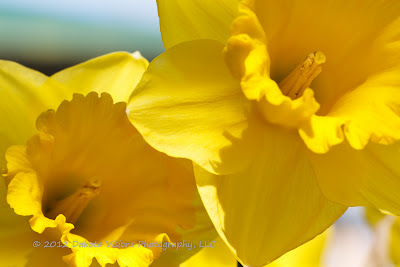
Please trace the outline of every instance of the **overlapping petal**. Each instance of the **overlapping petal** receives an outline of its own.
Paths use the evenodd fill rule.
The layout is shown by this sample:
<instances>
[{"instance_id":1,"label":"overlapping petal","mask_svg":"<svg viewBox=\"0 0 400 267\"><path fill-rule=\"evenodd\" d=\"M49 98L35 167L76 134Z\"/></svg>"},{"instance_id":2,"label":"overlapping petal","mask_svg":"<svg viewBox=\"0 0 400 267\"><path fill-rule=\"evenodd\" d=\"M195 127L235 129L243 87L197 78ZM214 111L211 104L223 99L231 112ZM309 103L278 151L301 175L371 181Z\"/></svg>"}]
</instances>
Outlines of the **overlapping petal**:
<instances>
[{"instance_id":1,"label":"overlapping petal","mask_svg":"<svg viewBox=\"0 0 400 267\"><path fill-rule=\"evenodd\" d=\"M398 189L400 186L400 171L399 158L400 148L398 143L389 146L380 144L369 143L363 150L354 150L348 143L344 143L332 148L330 152L322 155L311 153L308 156L318 181L319 186L327 198L347 206L352 206L367 205L399 215L400 213L400 193Z\"/></svg>"},{"instance_id":2,"label":"overlapping petal","mask_svg":"<svg viewBox=\"0 0 400 267\"><path fill-rule=\"evenodd\" d=\"M148 61L137 52L132 54L125 52L116 52L101 56L63 70L50 77L70 88L73 92L86 94L92 91L100 93L105 92L111 94L115 102L127 101L131 93L139 82L148 65Z\"/></svg>"},{"instance_id":3,"label":"overlapping petal","mask_svg":"<svg viewBox=\"0 0 400 267\"><path fill-rule=\"evenodd\" d=\"M310 119L301 123L298 131L300 136L309 149L314 152L320 154L325 153L329 151L331 147L341 143L344 141L344 134L342 128L344 120L339 118L326 116L321 116L313 115Z\"/></svg>"},{"instance_id":4,"label":"overlapping petal","mask_svg":"<svg viewBox=\"0 0 400 267\"><path fill-rule=\"evenodd\" d=\"M210 246L204 248L198 253L182 264L181 263L180 267L193 267L214 266L227 267L231 267L236 265L236 259L229 249L224 243L222 239L218 237L217 239L206 244L203 241L202 246Z\"/></svg>"},{"instance_id":5,"label":"overlapping petal","mask_svg":"<svg viewBox=\"0 0 400 267\"><path fill-rule=\"evenodd\" d=\"M365 147L370 140L375 143L379 143L388 145L400 139L400 76L399 78L400 69L395 68L394 70L384 72L372 77L366 82L356 89L348 93L339 99L330 112L330 116L339 118L346 122L344 128L345 135L351 146L356 149L361 149Z\"/></svg>"},{"instance_id":6,"label":"overlapping petal","mask_svg":"<svg viewBox=\"0 0 400 267\"><path fill-rule=\"evenodd\" d=\"M28 256L32 249L32 244L35 239L32 231L29 226L29 223L22 217L15 214L6 202L6 195L7 189L4 183L0 182L0 212L1 216L0 227L0 256L2 260L2 263L8 266L24 266L28 260Z\"/></svg>"},{"instance_id":7,"label":"overlapping petal","mask_svg":"<svg viewBox=\"0 0 400 267\"><path fill-rule=\"evenodd\" d=\"M210 171L222 174L243 168L253 156L251 151L257 146L259 132L252 125L252 120L257 116L252 105L244 96L237 81L233 78L224 64L222 53L223 47L217 41L203 40L184 43L176 46L155 59L150 65L137 89L133 93L128 106L130 120L141 133L149 144L173 157L183 157L188 158ZM220 150L225 147L231 147L229 155L224 158L223 165L221 161Z\"/></svg>"},{"instance_id":8,"label":"overlapping petal","mask_svg":"<svg viewBox=\"0 0 400 267\"><path fill-rule=\"evenodd\" d=\"M240 80L241 88L245 96L250 100L256 100L260 111L267 123L271 123L290 128L297 128L305 121L309 121L312 116L317 112L320 107L316 101L312 90L306 89L303 95L294 100L282 93L276 82L270 77L271 67L271 63L270 56L268 52L267 38L254 12L246 4L241 4L239 16L234 20L232 28L232 34L228 41L224 51L225 60L230 70L235 77Z\"/></svg>"},{"instance_id":9,"label":"overlapping petal","mask_svg":"<svg viewBox=\"0 0 400 267\"><path fill-rule=\"evenodd\" d=\"M0 61L0 124L5 126L0 129L0 168L4 167L4 157L6 149L11 145L22 144L34 133L35 120L43 110L56 108L63 100L72 98L72 93L81 93L86 94L91 91L102 92L109 92L118 101L126 101L132 91L139 81L148 64L138 53L132 54L119 52L106 55L96 58L57 73L50 78L43 74L10 61Z\"/></svg>"},{"instance_id":10,"label":"overlapping petal","mask_svg":"<svg viewBox=\"0 0 400 267\"><path fill-rule=\"evenodd\" d=\"M223 176L217 176L207 172L199 167L195 168L195 174L200 194L212 220L221 237L225 240L243 263L250 266L262 266L276 259L285 253L310 240L325 230L342 215L346 207L328 201L320 191L312 168L306 156L306 149L300 139L296 138L296 133L275 127L268 127L264 132L263 140L259 142L259 149L255 151L256 157L248 169L235 174Z\"/></svg>"},{"instance_id":11,"label":"overlapping petal","mask_svg":"<svg viewBox=\"0 0 400 267\"><path fill-rule=\"evenodd\" d=\"M193 267L205 263L206 258L213 257L220 264L224 264L221 262L237 262L232 253L227 249L222 240L220 240L198 193L196 191L196 197L192 204L195 211L196 222L195 226L187 229L177 229L184 242L180 248L175 247L171 247L163 251L161 257L157 259L152 263L151 267L162 267L166 266L173 267ZM204 249L200 246L209 246L210 244L216 247Z\"/></svg>"},{"instance_id":12,"label":"overlapping petal","mask_svg":"<svg viewBox=\"0 0 400 267\"><path fill-rule=\"evenodd\" d=\"M371 142L389 145L400 139L400 81L399 77L400 69L400 58L396 64L396 57L392 57L387 54L388 58L383 61L389 62L385 69L371 76L363 83L356 88L344 94L333 104L328 113L324 116L313 116L310 121L303 123L299 129L300 135L311 150L318 153L325 153L329 150L331 146L341 143L345 136L351 146L355 149L363 149L371 140ZM391 53L395 55L400 47L400 42L386 44L392 51Z\"/></svg>"},{"instance_id":13,"label":"overlapping petal","mask_svg":"<svg viewBox=\"0 0 400 267\"><path fill-rule=\"evenodd\" d=\"M230 26L232 21L237 13L237 7L239 0L204 0L200 1L192 0L157 0L158 10L160 20L161 32L165 48L168 49L175 45L188 41L200 39L211 39L219 41L223 44L228 39Z\"/></svg>"},{"instance_id":14,"label":"overlapping petal","mask_svg":"<svg viewBox=\"0 0 400 267\"><path fill-rule=\"evenodd\" d=\"M326 246L329 241L329 237L334 233L334 228L331 228L326 231L312 240L293 250L289 252L277 260L267 266L270 267L286 267L299 266L310 267L325 266L322 262L323 258L323 254L325 251Z\"/></svg>"},{"instance_id":15,"label":"overlapping petal","mask_svg":"<svg viewBox=\"0 0 400 267\"><path fill-rule=\"evenodd\" d=\"M69 90L57 82L38 72L13 62L7 61L0 61L0 123L2 126L0 130L0 169L6 166L4 156L7 148L14 144L22 144L35 132L35 122L36 118L40 113L49 108L55 108L64 99L69 97Z\"/></svg>"}]
</instances>

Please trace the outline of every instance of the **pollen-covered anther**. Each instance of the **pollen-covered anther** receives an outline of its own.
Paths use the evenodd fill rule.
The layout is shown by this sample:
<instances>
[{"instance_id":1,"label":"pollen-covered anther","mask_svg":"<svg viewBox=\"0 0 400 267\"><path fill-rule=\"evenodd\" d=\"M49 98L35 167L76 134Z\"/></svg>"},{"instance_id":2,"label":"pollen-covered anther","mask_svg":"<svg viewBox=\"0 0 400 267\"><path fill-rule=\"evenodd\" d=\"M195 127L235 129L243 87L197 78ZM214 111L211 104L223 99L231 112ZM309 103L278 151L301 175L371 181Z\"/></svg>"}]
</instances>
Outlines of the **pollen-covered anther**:
<instances>
[{"instance_id":1,"label":"pollen-covered anther","mask_svg":"<svg viewBox=\"0 0 400 267\"><path fill-rule=\"evenodd\" d=\"M322 65L327 61L325 56L322 52L319 51L312 53L306 58L304 62L300 64L283 80L279 84L282 93L288 96L293 99L295 99L299 97L303 94L304 90L308 88L314 79L320 74L322 70Z\"/></svg>"},{"instance_id":2,"label":"pollen-covered anther","mask_svg":"<svg viewBox=\"0 0 400 267\"><path fill-rule=\"evenodd\" d=\"M49 218L56 218L59 214L63 214L66 218L68 222L73 224L77 221L84 210L91 200L92 200L100 193L101 181L97 179L91 179L83 185L73 194L64 199L57 202L52 206L48 214Z\"/></svg>"}]
</instances>

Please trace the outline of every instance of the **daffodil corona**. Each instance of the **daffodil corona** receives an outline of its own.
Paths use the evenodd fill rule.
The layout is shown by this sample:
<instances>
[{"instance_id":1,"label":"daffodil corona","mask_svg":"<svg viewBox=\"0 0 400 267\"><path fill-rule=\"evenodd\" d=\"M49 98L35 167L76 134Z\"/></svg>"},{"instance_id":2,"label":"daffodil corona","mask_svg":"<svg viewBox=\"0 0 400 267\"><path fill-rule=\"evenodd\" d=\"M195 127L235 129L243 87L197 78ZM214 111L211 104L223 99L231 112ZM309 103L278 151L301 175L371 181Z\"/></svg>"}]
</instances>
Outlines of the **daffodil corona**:
<instances>
[{"instance_id":1,"label":"daffodil corona","mask_svg":"<svg viewBox=\"0 0 400 267\"><path fill-rule=\"evenodd\" d=\"M1 121L1 152L5 154L6 164L1 163L7 190L2 186L0 192L17 215L31 217L17 218L2 202L0 212L2 219L0 238L3 244L2 253L13 251L18 257L8 255L2 256L2 266L64 266L66 261L70 266L86 267L97 261L100 265L115 264L122 266L148 266L163 253L169 255L165 262L162 256L158 261L158 265L179 264L200 248L189 250L173 248L173 244L184 239L188 242L215 239L214 230L200 201L196 201L196 190L192 165L186 159L174 159L151 148L129 121L126 112L126 99L137 83L147 66L147 61L138 55L133 56L127 53L114 53L80 64L49 77L23 67L13 62L0 61ZM31 115L37 115L35 132L30 130L35 124ZM12 240L18 238L18 243Z\"/></svg>"},{"instance_id":2,"label":"daffodil corona","mask_svg":"<svg viewBox=\"0 0 400 267\"><path fill-rule=\"evenodd\" d=\"M51 110L41 114L36 122L39 133L31 138L26 146L13 146L6 152L7 171L4 175L9 182L8 186L7 201L18 215L31 216L30 223L33 231L45 235L43 239L50 243L61 240L62 247L72 248L73 253L63 258L73 266L90 266L94 256L101 265L118 262L120 266L148 266L161 253L163 246L146 247L140 245L140 241L163 243L169 241L167 234L176 224L185 229L193 226L194 215L190 205L194 198L194 180L191 175L191 166L184 162L171 159L154 150L142 141L140 135L129 122L126 115L126 104L122 102L114 104L110 95L105 93L99 98L96 93L91 93L86 97L77 94L72 101L61 104L57 111ZM59 228L59 234L45 232L49 228ZM115 241L129 244L128 248L116 246ZM84 243L94 243L103 245L89 248ZM151 222L151 218L162 216L159 220ZM162 218L164 212L170 219ZM182 217L182 213L192 215ZM150 228L146 227L150 223L154 225Z\"/></svg>"},{"instance_id":3,"label":"daffodil corona","mask_svg":"<svg viewBox=\"0 0 400 267\"><path fill-rule=\"evenodd\" d=\"M305 1L285 0L233 0L199 1L158 0L161 29L166 51L151 63L129 102L130 119L149 144L168 155L190 159L195 162L195 176L202 199L219 233L242 263L251 266L263 266L324 231L350 206L366 205L400 215L400 173L398 141L400 137L400 2L396 0Z\"/></svg>"}]
</instances>

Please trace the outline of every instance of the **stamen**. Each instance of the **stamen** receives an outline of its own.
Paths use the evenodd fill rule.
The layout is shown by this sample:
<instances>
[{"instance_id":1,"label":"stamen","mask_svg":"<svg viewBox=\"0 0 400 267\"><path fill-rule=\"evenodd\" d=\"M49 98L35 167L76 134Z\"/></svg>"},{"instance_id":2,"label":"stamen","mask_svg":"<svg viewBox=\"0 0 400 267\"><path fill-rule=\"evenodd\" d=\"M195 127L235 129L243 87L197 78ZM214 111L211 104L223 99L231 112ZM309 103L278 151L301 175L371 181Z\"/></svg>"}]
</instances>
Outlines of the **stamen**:
<instances>
[{"instance_id":1,"label":"stamen","mask_svg":"<svg viewBox=\"0 0 400 267\"><path fill-rule=\"evenodd\" d=\"M76 191L75 193L64 199L55 203L48 213L47 216L50 218L56 218L59 214L63 214L66 218L68 222L74 224L78 219L84 210L91 200L95 198L100 192L101 181L97 179L91 179L85 184Z\"/></svg>"},{"instance_id":2,"label":"stamen","mask_svg":"<svg viewBox=\"0 0 400 267\"><path fill-rule=\"evenodd\" d=\"M293 99L295 99L299 97L303 94L304 90L308 88L314 79L320 74L322 70L322 65L327 61L325 56L322 52L318 51L309 55L304 62L299 65L283 80L279 84L282 93L288 96Z\"/></svg>"}]
</instances>

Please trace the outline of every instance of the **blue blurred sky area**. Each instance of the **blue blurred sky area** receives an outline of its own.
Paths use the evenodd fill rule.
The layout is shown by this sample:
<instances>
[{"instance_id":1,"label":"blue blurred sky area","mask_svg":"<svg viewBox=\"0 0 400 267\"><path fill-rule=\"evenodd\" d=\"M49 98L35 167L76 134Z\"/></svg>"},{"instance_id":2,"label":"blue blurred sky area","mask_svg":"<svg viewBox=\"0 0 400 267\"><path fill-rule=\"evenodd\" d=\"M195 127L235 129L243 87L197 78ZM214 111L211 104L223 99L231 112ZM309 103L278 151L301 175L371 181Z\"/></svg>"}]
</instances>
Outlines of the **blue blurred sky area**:
<instances>
[{"instance_id":1,"label":"blue blurred sky area","mask_svg":"<svg viewBox=\"0 0 400 267\"><path fill-rule=\"evenodd\" d=\"M41 64L72 64L103 54L114 51L134 51L138 50L147 58L152 59L164 50L162 44L159 28L159 23L155 0L0 0L0 58L20 61L37 62Z\"/></svg>"}]
</instances>

